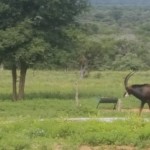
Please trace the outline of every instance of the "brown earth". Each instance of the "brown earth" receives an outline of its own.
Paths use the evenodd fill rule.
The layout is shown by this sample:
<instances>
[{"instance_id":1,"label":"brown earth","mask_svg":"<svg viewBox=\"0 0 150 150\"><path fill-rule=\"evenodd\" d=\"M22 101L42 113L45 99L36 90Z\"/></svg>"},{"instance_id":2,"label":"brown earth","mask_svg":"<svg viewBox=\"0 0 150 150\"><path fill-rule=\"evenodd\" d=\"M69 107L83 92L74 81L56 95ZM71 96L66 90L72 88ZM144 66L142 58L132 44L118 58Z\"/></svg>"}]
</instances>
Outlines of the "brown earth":
<instances>
[{"instance_id":1,"label":"brown earth","mask_svg":"<svg viewBox=\"0 0 150 150\"><path fill-rule=\"evenodd\" d=\"M137 108L133 109L121 109L122 112L139 112L139 109ZM143 109L142 112L150 112L150 110L148 109Z\"/></svg>"},{"instance_id":2,"label":"brown earth","mask_svg":"<svg viewBox=\"0 0 150 150\"><path fill-rule=\"evenodd\" d=\"M80 146L77 150L137 150L139 149L132 146L116 146L108 145L96 146L94 147L86 145L84 145ZM64 150L62 145L61 144L57 144L54 146L54 150ZM145 148L147 149L141 149L144 150L150 150L150 148Z\"/></svg>"},{"instance_id":3,"label":"brown earth","mask_svg":"<svg viewBox=\"0 0 150 150\"><path fill-rule=\"evenodd\" d=\"M139 109L130 109L127 111L135 112L139 112ZM150 112L150 110L148 109L143 109L142 112Z\"/></svg>"},{"instance_id":4,"label":"brown earth","mask_svg":"<svg viewBox=\"0 0 150 150\"><path fill-rule=\"evenodd\" d=\"M79 150L135 150L137 149L131 146L112 146L106 145L94 147L91 147L89 146L84 145L80 147Z\"/></svg>"}]
</instances>

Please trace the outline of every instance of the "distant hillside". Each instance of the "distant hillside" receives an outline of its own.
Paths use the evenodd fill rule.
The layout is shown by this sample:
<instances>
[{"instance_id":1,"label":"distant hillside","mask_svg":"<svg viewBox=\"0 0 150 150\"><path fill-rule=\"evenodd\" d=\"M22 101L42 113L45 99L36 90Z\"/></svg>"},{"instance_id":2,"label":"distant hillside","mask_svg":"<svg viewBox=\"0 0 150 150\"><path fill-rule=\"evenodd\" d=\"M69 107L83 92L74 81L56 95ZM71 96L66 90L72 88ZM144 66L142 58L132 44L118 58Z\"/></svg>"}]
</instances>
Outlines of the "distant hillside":
<instances>
[{"instance_id":1,"label":"distant hillside","mask_svg":"<svg viewBox=\"0 0 150 150\"><path fill-rule=\"evenodd\" d=\"M91 4L94 5L128 5L137 6L150 5L150 0L90 0Z\"/></svg>"}]
</instances>

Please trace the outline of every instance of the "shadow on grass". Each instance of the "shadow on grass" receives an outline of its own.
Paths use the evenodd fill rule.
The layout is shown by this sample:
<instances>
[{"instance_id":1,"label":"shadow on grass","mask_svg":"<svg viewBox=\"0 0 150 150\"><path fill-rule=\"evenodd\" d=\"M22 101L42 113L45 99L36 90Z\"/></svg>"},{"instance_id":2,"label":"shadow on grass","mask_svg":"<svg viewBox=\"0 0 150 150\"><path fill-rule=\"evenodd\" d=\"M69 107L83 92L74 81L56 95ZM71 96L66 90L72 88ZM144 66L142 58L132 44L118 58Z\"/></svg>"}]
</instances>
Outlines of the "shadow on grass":
<instances>
[{"instance_id":1,"label":"shadow on grass","mask_svg":"<svg viewBox=\"0 0 150 150\"><path fill-rule=\"evenodd\" d=\"M72 93L66 93L68 94L60 93L56 93L42 92L37 92L39 93L34 92L32 93L25 93L25 97L24 98L25 100L40 99L65 99L67 100L76 98L74 97L76 96ZM12 100L12 95L10 94L0 94L0 101L8 100Z\"/></svg>"},{"instance_id":2,"label":"shadow on grass","mask_svg":"<svg viewBox=\"0 0 150 150\"><path fill-rule=\"evenodd\" d=\"M75 93L70 93L56 92L50 93L52 92L33 92L29 93L25 93L25 97L24 98L25 100L40 99L58 99L62 100L60 99L64 100L62 99L68 100L73 99L74 101L75 97ZM12 95L7 93L5 94L0 94L0 99L1 101L8 100L12 100ZM95 95L94 95L90 94L92 95L86 94L88 95L84 94L79 94L79 98L86 98L95 97Z\"/></svg>"},{"instance_id":3,"label":"shadow on grass","mask_svg":"<svg viewBox=\"0 0 150 150\"><path fill-rule=\"evenodd\" d=\"M75 97L73 93L68 93L66 94L58 92L57 93L43 92L37 92L39 93L34 92L33 93L29 93L25 94L25 99L32 99L30 100L35 99L69 99L67 100L71 99L75 99L73 98Z\"/></svg>"},{"instance_id":4,"label":"shadow on grass","mask_svg":"<svg viewBox=\"0 0 150 150\"><path fill-rule=\"evenodd\" d=\"M10 94L4 93L6 94L2 93L4 94L1 93L0 95L0 99L1 101L8 100L12 100L12 95Z\"/></svg>"}]
</instances>

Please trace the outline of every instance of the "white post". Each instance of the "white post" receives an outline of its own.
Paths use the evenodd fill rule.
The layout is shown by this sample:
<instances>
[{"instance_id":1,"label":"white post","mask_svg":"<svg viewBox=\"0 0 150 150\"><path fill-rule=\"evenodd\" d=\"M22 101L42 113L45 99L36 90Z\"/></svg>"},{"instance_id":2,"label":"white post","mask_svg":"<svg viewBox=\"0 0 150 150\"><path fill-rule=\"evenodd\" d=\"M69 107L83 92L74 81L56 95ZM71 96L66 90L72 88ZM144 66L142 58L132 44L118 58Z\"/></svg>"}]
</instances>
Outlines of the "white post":
<instances>
[{"instance_id":1,"label":"white post","mask_svg":"<svg viewBox=\"0 0 150 150\"><path fill-rule=\"evenodd\" d=\"M121 104L121 99L118 99L117 106L117 110L120 111L121 111L121 106L122 102Z\"/></svg>"},{"instance_id":2,"label":"white post","mask_svg":"<svg viewBox=\"0 0 150 150\"><path fill-rule=\"evenodd\" d=\"M78 108L79 104L79 97L78 84L78 79L75 83L75 99L76 105Z\"/></svg>"}]
</instances>

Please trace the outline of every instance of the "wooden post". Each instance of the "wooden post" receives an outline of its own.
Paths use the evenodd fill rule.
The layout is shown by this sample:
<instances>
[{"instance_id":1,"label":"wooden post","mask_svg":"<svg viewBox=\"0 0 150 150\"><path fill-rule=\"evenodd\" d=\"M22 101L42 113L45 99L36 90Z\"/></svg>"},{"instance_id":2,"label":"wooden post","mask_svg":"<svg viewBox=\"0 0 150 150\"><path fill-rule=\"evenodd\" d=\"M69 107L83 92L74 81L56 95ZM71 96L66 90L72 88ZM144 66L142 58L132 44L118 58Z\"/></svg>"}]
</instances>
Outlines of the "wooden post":
<instances>
[{"instance_id":1,"label":"wooden post","mask_svg":"<svg viewBox=\"0 0 150 150\"><path fill-rule=\"evenodd\" d=\"M79 104L79 96L78 83L78 79L75 83L75 99L76 105L78 108Z\"/></svg>"},{"instance_id":2,"label":"wooden post","mask_svg":"<svg viewBox=\"0 0 150 150\"><path fill-rule=\"evenodd\" d=\"M118 99L117 108L118 111L121 111L121 99Z\"/></svg>"}]
</instances>

